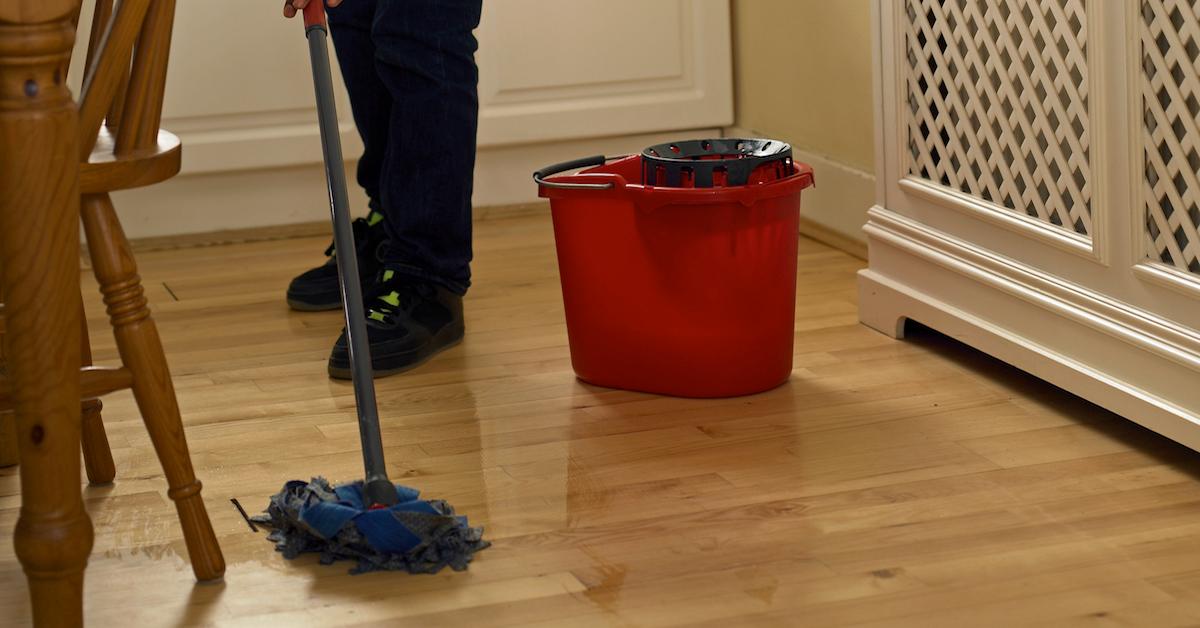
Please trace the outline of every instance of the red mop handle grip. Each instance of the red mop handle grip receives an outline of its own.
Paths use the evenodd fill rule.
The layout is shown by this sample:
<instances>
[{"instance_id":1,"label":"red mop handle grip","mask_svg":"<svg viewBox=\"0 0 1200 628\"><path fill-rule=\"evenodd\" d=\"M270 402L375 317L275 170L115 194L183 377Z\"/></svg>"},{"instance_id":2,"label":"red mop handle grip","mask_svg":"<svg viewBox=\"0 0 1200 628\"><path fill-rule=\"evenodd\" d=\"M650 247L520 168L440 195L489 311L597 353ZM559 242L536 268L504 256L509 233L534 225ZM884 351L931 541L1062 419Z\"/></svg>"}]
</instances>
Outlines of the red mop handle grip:
<instances>
[{"instance_id":1,"label":"red mop handle grip","mask_svg":"<svg viewBox=\"0 0 1200 628\"><path fill-rule=\"evenodd\" d=\"M306 30L315 26L317 27L326 28L326 18L324 0L310 0L303 10L303 15L304 25Z\"/></svg>"}]
</instances>

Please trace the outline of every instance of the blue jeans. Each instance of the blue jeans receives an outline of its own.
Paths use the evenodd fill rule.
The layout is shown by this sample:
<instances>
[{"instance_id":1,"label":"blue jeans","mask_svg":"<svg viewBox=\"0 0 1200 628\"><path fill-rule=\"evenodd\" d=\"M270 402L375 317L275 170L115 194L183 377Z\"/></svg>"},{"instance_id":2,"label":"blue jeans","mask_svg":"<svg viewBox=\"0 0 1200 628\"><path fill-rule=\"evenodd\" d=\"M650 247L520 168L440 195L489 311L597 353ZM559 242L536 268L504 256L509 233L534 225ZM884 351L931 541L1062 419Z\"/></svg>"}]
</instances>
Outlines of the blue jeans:
<instances>
[{"instance_id":1,"label":"blue jeans","mask_svg":"<svg viewBox=\"0 0 1200 628\"><path fill-rule=\"evenodd\" d=\"M380 254L384 262L404 275L440 284L462 295L470 284L472 217L471 204L478 110L478 70L473 58L478 45L473 33L479 22L482 0L347 0L327 12L338 61L350 97L352 113L365 148L358 165L357 178L370 200L371 208L383 214L388 240Z\"/></svg>"}]
</instances>

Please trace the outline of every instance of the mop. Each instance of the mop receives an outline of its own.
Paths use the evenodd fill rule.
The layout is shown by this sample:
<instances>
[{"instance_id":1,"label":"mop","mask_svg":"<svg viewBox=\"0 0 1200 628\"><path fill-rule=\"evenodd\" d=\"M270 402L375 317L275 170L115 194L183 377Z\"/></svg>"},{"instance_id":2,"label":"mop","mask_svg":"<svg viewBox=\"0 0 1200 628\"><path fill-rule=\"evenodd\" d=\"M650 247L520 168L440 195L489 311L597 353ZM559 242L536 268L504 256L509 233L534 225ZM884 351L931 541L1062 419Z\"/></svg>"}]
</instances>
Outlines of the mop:
<instances>
[{"instance_id":1,"label":"mop","mask_svg":"<svg viewBox=\"0 0 1200 628\"><path fill-rule=\"evenodd\" d=\"M386 472L356 255L336 255L344 311L365 474L365 480L334 486L319 476L308 482L291 480L271 499L265 513L247 520L272 529L268 537L288 560L304 553L319 553L322 565L339 560L358 561L351 573L381 570L401 570L413 573L434 573L447 566L460 571L466 569L474 554L490 545L482 539L482 528L470 526L466 517L456 515L452 507L441 500L421 500L417 490L391 483ZM355 251L327 47L327 30L323 0L313 0L304 9L304 22L314 79L320 131L331 210L336 251Z\"/></svg>"}]
</instances>

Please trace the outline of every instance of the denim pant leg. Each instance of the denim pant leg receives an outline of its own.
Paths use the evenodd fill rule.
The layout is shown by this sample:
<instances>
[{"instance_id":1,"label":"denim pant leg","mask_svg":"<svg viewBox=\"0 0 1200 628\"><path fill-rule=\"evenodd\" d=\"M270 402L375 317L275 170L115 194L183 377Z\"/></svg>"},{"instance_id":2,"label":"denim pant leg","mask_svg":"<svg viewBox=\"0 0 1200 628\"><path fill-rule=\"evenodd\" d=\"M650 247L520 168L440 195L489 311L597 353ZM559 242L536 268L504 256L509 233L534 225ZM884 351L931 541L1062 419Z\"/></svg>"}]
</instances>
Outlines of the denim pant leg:
<instances>
[{"instance_id":1,"label":"denim pant leg","mask_svg":"<svg viewBox=\"0 0 1200 628\"><path fill-rule=\"evenodd\" d=\"M338 63L350 98L352 114L365 149L357 165L357 180L369 198L371 209L381 212L381 172L387 148L392 100L375 69L375 47L371 35L377 5L376 0L347 0L338 6L326 8Z\"/></svg>"},{"instance_id":2,"label":"denim pant leg","mask_svg":"<svg viewBox=\"0 0 1200 628\"><path fill-rule=\"evenodd\" d=\"M470 262L472 258L471 201L478 112L478 71L473 57L478 45L473 33L480 20L481 0L377 0L371 35L375 46L375 70L391 99L387 146L381 170L380 194L389 240L383 260L408 275L434 281L463 294L470 284ZM364 0L345 0L343 7Z\"/></svg>"}]
</instances>

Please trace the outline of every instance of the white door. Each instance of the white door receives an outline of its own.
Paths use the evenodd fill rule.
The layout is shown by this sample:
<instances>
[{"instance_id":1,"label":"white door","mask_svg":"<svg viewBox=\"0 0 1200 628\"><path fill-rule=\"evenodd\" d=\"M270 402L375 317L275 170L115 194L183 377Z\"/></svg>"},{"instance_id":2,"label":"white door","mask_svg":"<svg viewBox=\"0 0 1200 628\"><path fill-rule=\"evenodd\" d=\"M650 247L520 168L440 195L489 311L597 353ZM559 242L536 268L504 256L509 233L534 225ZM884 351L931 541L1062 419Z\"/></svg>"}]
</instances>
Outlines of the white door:
<instances>
[{"instance_id":1,"label":"white door","mask_svg":"<svg viewBox=\"0 0 1200 628\"><path fill-rule=\"evenodd\" d=\"M479 30L480 110L479 144L482 179L477 181L476 205L493 203L491 189L520 175L520 190L536 196L527 174L538 166L583 154L548 155L556 151L522 151L512 148L591 138L631 137L687 129L713 129L733 123L729 0L486 0ZM284 194L255 196L255 189L292 185L280 169L316 166L321 156L308 60L300 21L282 19L280 0L178 0L162 125L183 139L183 176L229 174L224 180L174 181L117 199L131 236L156 230L143 221L163 221L162 206L180 207L176 218L191 230L205 230L196 213L220 220L208 230L270 223L277 203L281 212L291 212L300 196ZM361 150L344 92L338 100L346 155L353 158ZM80 33L88 33L94 0L84 1ZM82 75L82 44L70 76L77 91ZM319 221L324 211L317 202L303 217ZM246 211L223 211L238 198L246 199ZM279 221L297 221L301 215L279 212ZM611 143L587 144L589 150L607 148ZM236 190L237 196L219 196L219 189ZM315 196L306 186L303 198Z\"/></svg>"},{"instance_id":2,"label":"white door","mask_svg":"<svg viewBox=\"0 0 1200 628\"><path fill-rule=\"evenodd\" d=\"M479 142L481 148L527 143L729 125L732 121L728 1L724 0L572 0L495 0L484 3L484 16L478 30L481 104ZM185 144L184 173L205 172L310 163L320 159L312 91L301 25L280 17L280 1L211 0L204 2L178 1L162 125L180 135ZM357 145L344 92L339 103L351 155ZM81 33L87 33L93 2L85 2ZM83 72L73 72L77 86Z\"/></svg>"}]
</instances>

